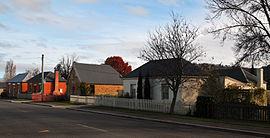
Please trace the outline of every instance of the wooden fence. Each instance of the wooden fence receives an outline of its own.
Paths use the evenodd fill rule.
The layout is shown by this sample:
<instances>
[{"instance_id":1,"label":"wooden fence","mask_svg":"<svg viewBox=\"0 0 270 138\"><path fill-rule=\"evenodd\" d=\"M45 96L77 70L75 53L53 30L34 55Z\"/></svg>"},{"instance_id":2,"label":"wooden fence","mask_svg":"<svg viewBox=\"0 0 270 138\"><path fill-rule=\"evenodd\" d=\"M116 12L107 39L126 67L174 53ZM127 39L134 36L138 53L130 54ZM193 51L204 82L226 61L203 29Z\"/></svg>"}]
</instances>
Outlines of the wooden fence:
<instances>
[{"instance_id":1,"label":"wooden fence","mask_svg":"<svg viewBox=\"0 0 270 138\"><path fill-rule=\"evenodd\" d=\"M224 119L243 120L264 121L269 121L270 123L270 106L261 106L251 105L231 104L202 104L198 106L197 107L196 115L200 117L214 118L217 119Z\"/></svg>"},{"instance_id":2,"label":"wooden fence","mask_svg":"<svg viewBox=\"0 0 270 138\"><path fill-rule=\"evenodd\" d=\"M150 111L157 112L169 113L170 109L171 101L162 100L160 101L156 100L136 99L121 98L111 97L104 97L100 96L96 97L92 96L83 96L71 95L70 98L70 102L75 103L94 104L92 105L107 106L114 107L131 109L136 110ZM192 105L184 104L180 102L176 102L175 109L175 113L178 114L187 115L185 114L191 113L191 115L194 111L194 107L196 106Z\"/></svg>"}]
</instances>

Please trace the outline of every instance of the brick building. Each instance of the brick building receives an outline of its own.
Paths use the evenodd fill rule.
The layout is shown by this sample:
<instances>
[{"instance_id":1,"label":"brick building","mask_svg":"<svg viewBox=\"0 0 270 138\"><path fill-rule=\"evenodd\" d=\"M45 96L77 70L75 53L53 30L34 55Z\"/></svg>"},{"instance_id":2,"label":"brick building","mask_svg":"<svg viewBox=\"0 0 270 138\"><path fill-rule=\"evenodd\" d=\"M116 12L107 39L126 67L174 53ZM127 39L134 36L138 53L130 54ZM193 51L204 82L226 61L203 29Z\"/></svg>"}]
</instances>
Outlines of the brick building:
<instances>
[{"instance_id":1,"label":"brick building","mask_svg":"<svg viewBox=\"0 0 270 138\"><path fill-rule=\"evenodd\" d=\"M9 97L17 97L18 94L23 93L27 93L27 80L31 77L29 73L21 73L23 74L19 74L14 77L8 81L6 83L6 87L8 94Z\"/></svg>"},{"instance_id":2,"label":"brick building","mask_svg":"<svg viewBox=\"0 0 270 138\"><path fill-rule=\"evenodd\" d=\"M66 81L64 78L60 77L59 71L56 70L55 73L51 72L44 72L44 78L45 82L44 87L44 95L65 95L66 93ZM28 94L38 93L42 92L41 91L42 73L39 73L39 74L33 77L27 81L28 85Z\"/></svg>"},{"instance_id":3,"label":"brick building","mask_svg":"<svg viewBox=\"0 0 270 138\"><path fill-rule=\"evenodd\" d=\"M80 83L84 82L90 85L92 89L92 94L95 95L118 95L118 91L122 91L123 89L123 83L119 73L115 70L109 65L104 65L86 64L74 62L72 68L71 73L68 79L68 87L67 89L68 95L82 95L80 88Z\"/></svg>"}]
</instances>

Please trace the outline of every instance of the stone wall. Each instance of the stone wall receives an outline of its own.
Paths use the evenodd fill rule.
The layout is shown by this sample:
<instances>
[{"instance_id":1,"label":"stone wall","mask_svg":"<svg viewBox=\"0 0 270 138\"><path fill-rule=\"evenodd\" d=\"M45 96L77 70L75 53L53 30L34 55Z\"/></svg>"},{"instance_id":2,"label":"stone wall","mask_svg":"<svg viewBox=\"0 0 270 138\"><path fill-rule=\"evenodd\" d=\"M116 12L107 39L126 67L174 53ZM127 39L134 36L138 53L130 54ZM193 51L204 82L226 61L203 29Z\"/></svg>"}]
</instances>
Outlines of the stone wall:
<instances>
[{"instance_id":1,"label":"stone wall","mask_svg":"<svg viewBox=\"0 0 270 138\"><path fill-rule=\"evenodd\" d=\"M122 91L123 89L123 85L97 85L93 86L95 87L95 95L112 95L116 96L118 95L118 91Z\"/></svg>"}]
</instances>

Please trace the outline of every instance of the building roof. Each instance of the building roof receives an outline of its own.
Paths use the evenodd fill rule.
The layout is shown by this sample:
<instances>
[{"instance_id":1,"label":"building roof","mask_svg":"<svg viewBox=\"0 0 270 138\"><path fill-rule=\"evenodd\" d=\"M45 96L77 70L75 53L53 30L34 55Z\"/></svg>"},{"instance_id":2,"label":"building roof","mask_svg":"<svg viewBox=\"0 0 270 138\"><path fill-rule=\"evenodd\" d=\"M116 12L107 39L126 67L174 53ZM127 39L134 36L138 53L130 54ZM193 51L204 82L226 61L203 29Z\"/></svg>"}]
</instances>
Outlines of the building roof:
<instances>
[{"instance_id":1,"label":"building roof","mask_svg":"<svg viewBox=\"0 0 270 138\"><path fill-rule=\"evenodd\" d=\"M55 80L55 76L53 72L44 72L44 78L46 82L54 82ZM42 82L42 73L39 73L39 74L33 77L26 82ZM59 82L66 82L66 81L63 77L59 77Z\"/></svg>"},{"instance_id":2,"label":"building roof","mask_svg":"<svg viewBox=\"0 0 270 138\"><path fill-rule=\"evenodd\" d=\"M257 77L249 72L245 70L240 67L230 67L232 68L223 69L215 70L214 72L218 73L218 75L223 76L227 76L234 79L244 83L247 83L252 82L257 83Z\"/></svg>"},{"instance_id":3,"label":"building roof","mask_svg":"<svg viewBox=\"0 0 270 138\"><path fill-rule=\"evenodd\" d=\"M19 74L14 77L11 79L6 82L12 83L11 82L17 83L22 82L26 82L30 77L29 73L21 73L23 74Z\"/></svg>"},{"instance_id":4,"label":"building roof","mask_svg":"<svg viewBox=\"0 0 270 138\"><path fill-rule=\"evenodd\" d=\"M119 84L122 85L123 83L123 82L119 73L109 65L103 65L87 64L74 62L73 64L73 68L78 77L81 82L84 82L92 84L110 84L115 85Z\"/></svg>"},{"instance_id":5,"label":"building roof","mask_svg":"<svg viewBox=\"0 0 270 138\"><path fill-rule=\"evenodd\" d=\"M166 59L162 60L156 60L150 61L131 72L125 76L123 77L126 78L138 77L141 72L141 77L147 77L145 76L154 77L170 76L177 75L179 67L176 66L179 65L180 65L180 59ZM195 64L193 64L185 60L184 59L184 64L186 64L183 71L183 75L186 76L206 76L206 73L202 70Z\"/></svg>"}]
</instances>

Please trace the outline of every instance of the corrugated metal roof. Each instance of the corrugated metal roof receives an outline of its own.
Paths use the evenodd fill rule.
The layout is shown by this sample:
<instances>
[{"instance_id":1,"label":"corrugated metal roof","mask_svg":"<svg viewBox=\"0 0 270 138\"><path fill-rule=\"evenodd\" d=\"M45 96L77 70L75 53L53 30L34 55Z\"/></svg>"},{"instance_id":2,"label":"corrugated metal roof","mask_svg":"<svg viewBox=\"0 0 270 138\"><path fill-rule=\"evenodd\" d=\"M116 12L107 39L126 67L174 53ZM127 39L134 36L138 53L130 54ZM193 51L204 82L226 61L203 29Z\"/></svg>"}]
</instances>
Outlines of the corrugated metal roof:
<instances>
[{"instance_id":1,"label":"corrugated metal roof","mask_svg":"<svg viewBox=\"0 0 270 138\"><path fill-rule=\"evenodd\" d=\"M123 82L121 78L119 73L109 65L104 65L86 64L74 62L73 67L81 82L84 82L94 84L113 84L111 85L123 84Z\"/></svg>"},{"instance_id":2,"label":"corrugated metal roof","mask_svg":"<svg viewBox=\"0 0 270 138\"><path fill-rule=\"evenodd\" d=\"M28 74L29 75L28 73L21 73L23 74L19 74L14 77L8 81L6 82L13 82L17 83L22 82L26 82L29 78Z\"/></svg>"},{"instance_id":3,"label":"corrugated metal roof","mask_svg":"<svg viewBox=\"0 0 270 138\"><path fill-rule=\"evenodd\" d=\"M171 76L178 75L176 74L180 72L177 70L182 69L176 65L180 65L180 59L166 59L162 60L156 60L150 61L131 72L125 76L123 77L126 78L138 77L140 72L142 77L147 77L145 76L154 77ZM183 70L183 75L186 76L206 76L206 73L202 70L195 64L193 64L185 60L183 60L184 63L182 64L186 64Z\"/></svg>"},{"instance_id":4,"label":"corrugated metal roof","mask_svg":"<svg viewBox=\"0 0 270 138\"><path fill-rule=\"evenodd\" d=\"M44 72L44 78L46 82L54 82L55 77L53 72ZM26 82L42 82L42 73L39 73L39 74L33 77ZM62 82L66 82L66 81L63 77L59 77L59 81Z\"/></svg>"}]
</instances>

